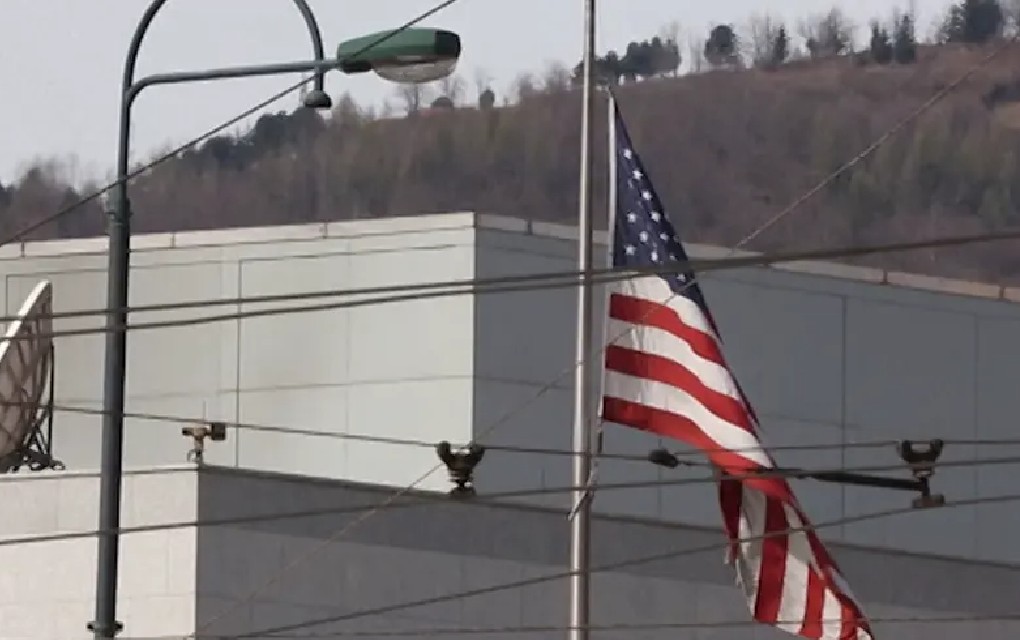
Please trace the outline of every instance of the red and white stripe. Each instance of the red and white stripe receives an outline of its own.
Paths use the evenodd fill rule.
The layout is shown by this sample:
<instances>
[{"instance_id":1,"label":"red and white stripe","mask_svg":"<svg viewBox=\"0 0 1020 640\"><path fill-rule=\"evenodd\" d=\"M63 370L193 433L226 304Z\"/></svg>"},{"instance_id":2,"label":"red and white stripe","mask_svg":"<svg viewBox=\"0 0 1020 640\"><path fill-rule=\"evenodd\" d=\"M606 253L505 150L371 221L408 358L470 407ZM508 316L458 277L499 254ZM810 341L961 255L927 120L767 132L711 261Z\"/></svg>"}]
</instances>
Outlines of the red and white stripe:
<instances>
[{"instance_id":1,"label":"red and white stripe","mask_svg":"<svg viewBox=\"0 0 1020 640\"><path fill-rule=\"evenodd\" d=\"M874 640L868 624L834 562L803 513L788 483L782 478L729 478L775 467L758 438L756 417L725 361L717 332L708 312L684 296L673 295L664 279L652 275L614 284L610 298L608 337L616 339L606 350L603 408L603 420L675 438L702 450L720 471L719 495L724 525L731 542L729 557L755 620L813 640Z\"/></svg>"}]
</instances>

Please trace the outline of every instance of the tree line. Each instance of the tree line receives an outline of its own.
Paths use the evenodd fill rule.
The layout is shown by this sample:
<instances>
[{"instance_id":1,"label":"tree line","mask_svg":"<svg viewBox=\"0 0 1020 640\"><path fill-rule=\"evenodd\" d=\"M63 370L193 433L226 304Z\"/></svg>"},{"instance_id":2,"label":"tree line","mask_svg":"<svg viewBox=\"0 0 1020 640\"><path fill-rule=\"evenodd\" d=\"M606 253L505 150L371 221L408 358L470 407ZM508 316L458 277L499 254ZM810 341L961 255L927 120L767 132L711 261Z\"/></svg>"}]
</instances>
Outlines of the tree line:
<instances>
[{"instance_id":1,"label":"tree line","mask_svg":"<svg viewBox=\"0 0 1020 640\"><path fill-rule=\"evenodd\" d=\"M576 151L580 137L573 69L555 64L540 74L524 73L499 97L489 76L479 71L473 82L457 77L399 93L403 105L364 106L348 95L339 96L330 115L304 109L263 115L246 132L217 136L138 177L133 183L134 225L139 232L278 224L472 210L570 223L576 210ZM682 48L674 27L625 48L616 71L621 105L663 198L691 241L733 244L944 87L946 70L968 66L983 57L982 40L927 41L926 65L896 65L896 31L874 30L866 50L812 59L779 22L758 21L759 30L743 29L744 42L760 37L759 64L769 72L741 71L677 75ZM966 85L908 126L786 221L755 240L751 249L772 250L916 239L920 235L977 232L1020 224L1020 122L1009 109L1020 106L1020 53L1008 51L970 78ZM71 203L96 185L74 185L59 161L35 165L14 183L0 185L0 232L7 234ZM885 266L949 276L1020 281L1020 262L1004 247L990 245L972 249L895 255L872 259ZM98 235L106 221L95 201L33 234L32 238ZM954 37L979 38L989 30L956 17ZM892 65L878 73L859 71L857 55ZM843 23L831 19L829 30L811 30L825 46ZM718 37L710 52L725 58L738 48L719 45ZM605 176L597 176L597 198L605 197ZM697 48L703 58L716 24ZM1004 15L994 33L1006 33L1010 13ZM596 162L604 162L606 149L599 147ZM739 46L745 60L756 50ZM804 64L789 64L799 54Z\"/></svg>"},{"instance_id":2,"label":"tree line","mask_svg":"<svg viewBox=\"0 0 1020 640\"><path fill-rule=\"evenodd\" d=\"M688 51L690 71L751 66L770 69L792 60L828 58L851 54L857 64L909 64L916 61L919 41L912 15L894 11L888 20L872 19L868 25L870 37L863 49L857 50L856 33L857 27L840 8L835 7L827 11L807 17L794 26L803 47L794 44L794 35L783 21L769 14L755 14L742 27L721 23L711 25L703 39L692 38ZM927 38L930 44L983 44L1011 30L1016 31L1020 17L1020 0L963 0L948 7L936 30ZM614 49L597 58L595 72L596 80L602 84L615 84L677 74L683 60L680 39L674 24L671 35L660 35L651 39L628 42L622 55ZM582 78L582 66L579 62L573 69L572 81L579 85Z\"/></svg>"}]
</instances>

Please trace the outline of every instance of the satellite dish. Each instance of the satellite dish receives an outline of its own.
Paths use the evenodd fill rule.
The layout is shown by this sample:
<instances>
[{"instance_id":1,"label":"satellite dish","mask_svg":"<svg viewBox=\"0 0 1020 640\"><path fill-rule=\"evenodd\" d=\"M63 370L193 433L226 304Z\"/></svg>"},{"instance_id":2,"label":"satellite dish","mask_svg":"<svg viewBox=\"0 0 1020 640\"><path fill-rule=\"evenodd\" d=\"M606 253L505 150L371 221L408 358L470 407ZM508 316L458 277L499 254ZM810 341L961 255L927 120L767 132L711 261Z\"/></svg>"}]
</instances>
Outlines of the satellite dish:
<instances>
[{"instance_id":1,"label":"satellite dish","mask_svg":"<svg viewBox=\"0 0 1020 640\"><path fill-rule=\"evenodd\" d=\"M42 281L35 287L18 312L18 319L9 325L0 345L0 473L16 472L24 465L32 470L62 469L63 465L51 457L54 375L52 325L52 287L50 281ZM43 400L44 392L48 391L47 400Z\"/></svg>"}]
</instances>

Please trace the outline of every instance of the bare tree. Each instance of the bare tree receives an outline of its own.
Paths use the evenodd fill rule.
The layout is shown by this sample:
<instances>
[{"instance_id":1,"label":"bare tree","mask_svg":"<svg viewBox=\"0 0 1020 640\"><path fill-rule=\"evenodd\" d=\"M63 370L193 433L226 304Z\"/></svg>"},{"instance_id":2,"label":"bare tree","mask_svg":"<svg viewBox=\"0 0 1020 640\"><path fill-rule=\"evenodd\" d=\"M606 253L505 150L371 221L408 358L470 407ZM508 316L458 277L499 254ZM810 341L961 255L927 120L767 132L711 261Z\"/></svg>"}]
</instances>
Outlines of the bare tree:
<instances>
[{"instance_id":1,"label":"bare tree","mask_svg":"<svg viewBox=\"0 0 1020 640\"><path fill-rule=\"evenodd\" d=\"M557 61L549 63L543 74L542 83L542 87L546 92L553 93L560 93L570 89L572 75L569 69L564 65Z\"/></svg>"},{"instance_id":2,"label":"bare tree","mask_svg":"<svg viewBox=\"0 0 1020 640\"><path fill-rule=\"evenodd\" d=\"M477 95L481 95L486 89L490 89L494 78L483 68L477 68L474 73L474 82Z\"/></svg>"},{"instance_id":3,"label":"bare tree","mask_svg":"<svg viewBox=\"0 0 1020 640\"><path fill-rule=\"evenodd\" d=\"M852 22L837 6L825 13L812 16L801 22L798 32L804 39L809 53L813 58L829 57L854 52L854 33L855 27Z\"/></svg>"},{"instance_id":4,"label":"bare tree","mask_svg":"<svg viewBox=\"0 0 1020 640\"><path fill-rule=\"evenodd\" d=\"M1000 5L1003 13L1004 31L1004 35L1016 37L1020 34L1020 0L1000 0Z\"/></svg>"},{"instance_id":5,"label":"bare tree","mask_svg":"<svg viewBox=\"0 0 1020 640\"><path fill-rule=\"evenodd\" d=\"M692 33L687 37L688 45L688 54L687 56L689 73L700 73L704 71L707 65L704 55L704 39Z\"/></svg>"},{"instance_id":6,"label":"bare tree","mask_svg":"<svg viewBox=\"0 0 1020 640\"><path fill-rule=\"evenodd\" d=\"M519 103L533 96L537 93L537 88L534 76L531 73L525 72L517 76L511 85L509 95L512 102Z\"/></svg>"},{"instance_id":7,"label":"bare tree","mask_svg":"<svg viewBox=\"0 0 1020 640\"><path fill-rule=\"evenodd\" d=\"M741 40L742 49L741 53L751 66L762 66L770 64L775 58L775 45L782 25L781 21L767 13L756 13L750 17L744 30L744 36Z\"/></svg>"},{"instance_id":8,"label":"bare tree","mask_svg":"<svg viewBox=\"0 0 1020 640\"><path fill-rule=\"evenodd\" d=\"M439 96L447 98L454 104L458 103L463 96L463 93L465 84L463 80L459 75L452 74L439 80L437 84Z\"/></svg>"},{"instance_id":9,"label":"bare tree","mask_svg":"<svg viewBox=\"0 0 1020 640\"><path fill-rule=\"evenodd\" d=\"M418 112L429 99L428 90L425 85L414 83L409 83L405 84L400 84L397 88L397 96L402 102L408 116Z\"/></svg>"},{"instance_id":10,"label":"bare tree","mask_svg":"<svg viewBox=\"0 0 1020 640\"><path fill-rule=\"evenodd\" d=\"M656 35L664 41L680 42L681 32L681 26L679 21L673 20L660 27Z\"/></svg>"}]
</instances>

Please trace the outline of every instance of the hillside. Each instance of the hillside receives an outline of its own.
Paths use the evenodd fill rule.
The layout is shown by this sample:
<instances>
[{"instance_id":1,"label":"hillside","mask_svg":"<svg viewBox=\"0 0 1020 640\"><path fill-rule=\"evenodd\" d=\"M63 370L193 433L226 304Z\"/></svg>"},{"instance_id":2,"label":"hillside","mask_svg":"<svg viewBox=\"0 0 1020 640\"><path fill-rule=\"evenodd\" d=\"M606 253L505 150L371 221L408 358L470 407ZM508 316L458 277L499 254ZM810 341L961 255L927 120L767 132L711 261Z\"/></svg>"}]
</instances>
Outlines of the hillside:
<instances>
[{"instance_id":1,"label":"hillside","mask_svg":"<svg viewBox=\"0 0 1020 640\"><path fill-rule=\"evenodd\" d=\"M239 138L217 138L138 179L133 188L136 231L260 225L471 210L569 223L576 217L580 97L569 85L551 82L508 107L425 110L414 117L376 117L344 97L327 119L307 111L264 117L253 130ZM721 70L678 77L655 78L622 86L617 91L631 133L669 210L688 240L733 245L988 54L989 47L921 46L915 65L859 65L850 57L789 63L776 69ZM884 242L1003 228L1020 223L1020 44L974 74L964 85L889 140L877 153L755 241L750 248L795 250L862 242ZM934 274L1005 282L1020 282L1020 253L1013 242L873 258L867 263ZM51 168L41 167L0 192L3 233L20 228L76 197ZM97 206L90 206L35 235L43 238L101 234L104 222ZM604 211L605 174L599 171L597 211ZM605 103L600 100L599 140L605 137ZM606 150L599 144L597 166L604 167Z\"/></svg>"}]
</instances>

